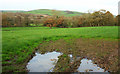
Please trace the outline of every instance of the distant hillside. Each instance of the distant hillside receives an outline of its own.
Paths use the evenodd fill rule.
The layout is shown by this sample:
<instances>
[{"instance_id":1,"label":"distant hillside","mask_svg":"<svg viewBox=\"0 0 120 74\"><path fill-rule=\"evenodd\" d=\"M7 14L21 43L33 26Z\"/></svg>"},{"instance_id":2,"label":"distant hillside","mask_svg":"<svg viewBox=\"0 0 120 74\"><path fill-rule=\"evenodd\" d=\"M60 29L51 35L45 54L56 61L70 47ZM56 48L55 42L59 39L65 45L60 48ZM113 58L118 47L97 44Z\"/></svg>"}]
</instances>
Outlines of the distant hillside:
<instances>
[{"instance_id":1,"label":"distant hillside","mask_svg":"<svg viewBox=\"0 0 120 74\"><path fill-rule=\"evenodd\" d=\"M63 11L57 10L55 11L47 9L40 9L38 10L33 10L26 12L29 13L38 14L42 14L53 15L55 12L60 15L69 16L73 16L80 15L84 14L84 13L72 11Z\"/></svg>"},{"instance_id":2,"label":"distant hillside","mask_svg":"<svg viewBox=\"0 0 120 74\"><path fill-rule=\"evenodd\" d=\"M38 14L51 15L55 14L55 13L59 15L66 16L74 16L78 15L79 16L83 14L85 14L85 13L73 11L63 11L57 10L53 11L55 10L45 9L38 9L38 10L24 11L14 11L10 10L6 11L8 10L4 10L1 12L14 12L14 13L18 12L29 13L34 14Z\"/></svg>"}]
</instances>

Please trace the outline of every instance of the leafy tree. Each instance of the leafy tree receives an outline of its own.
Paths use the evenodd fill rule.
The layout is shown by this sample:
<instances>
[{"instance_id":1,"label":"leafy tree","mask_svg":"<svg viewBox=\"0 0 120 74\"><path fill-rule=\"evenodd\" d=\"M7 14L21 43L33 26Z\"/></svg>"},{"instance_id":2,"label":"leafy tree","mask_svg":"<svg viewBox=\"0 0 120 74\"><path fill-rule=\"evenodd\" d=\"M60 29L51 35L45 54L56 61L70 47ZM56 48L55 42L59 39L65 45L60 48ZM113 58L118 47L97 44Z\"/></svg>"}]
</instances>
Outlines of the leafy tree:
<instances>
[{"instance_id":1,"label":"leafy tree","mask_svg":"<svg viewBox=\"0 0 120 74\"><path fill-rule=\"evenodd\" d=\"M111 26L115 25L114 17L113 14L108 11L105 13L104 21L105 19L105 25L107 25Z\"/></svg>"}]
</instances>

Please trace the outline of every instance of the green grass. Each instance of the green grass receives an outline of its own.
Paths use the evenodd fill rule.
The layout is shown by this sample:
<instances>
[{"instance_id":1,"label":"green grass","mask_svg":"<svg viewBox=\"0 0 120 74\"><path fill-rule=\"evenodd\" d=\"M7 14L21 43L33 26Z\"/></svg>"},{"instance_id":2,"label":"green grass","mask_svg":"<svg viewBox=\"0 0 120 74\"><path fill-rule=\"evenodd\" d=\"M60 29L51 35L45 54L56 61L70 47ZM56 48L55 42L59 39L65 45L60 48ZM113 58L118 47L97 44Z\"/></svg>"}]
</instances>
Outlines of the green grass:
<instances>
[{"instance_id":1,"label":"green grass","mask_svg":"<svg viewBox=\"0 0 120 74\"><path fill-rule=\"evenodd\" d=\"M107 26L103 27L88 27L72 28L54 28L50 29L49 27L12 27L2 28L2 62L3 60L2 64L7 66L3 66L3 71L9 71L9 69L11 70L17 70L21 68L19 67L16 69L17 68L10 68L11 66L9 65L21 65L31 54L35 51L34 48L38 46L38 45L44 41L56 40L62 38L81 38L79 37L86 38L96 38L113 40L118 39L118 26Z\"/></svg>"}]
</instances>

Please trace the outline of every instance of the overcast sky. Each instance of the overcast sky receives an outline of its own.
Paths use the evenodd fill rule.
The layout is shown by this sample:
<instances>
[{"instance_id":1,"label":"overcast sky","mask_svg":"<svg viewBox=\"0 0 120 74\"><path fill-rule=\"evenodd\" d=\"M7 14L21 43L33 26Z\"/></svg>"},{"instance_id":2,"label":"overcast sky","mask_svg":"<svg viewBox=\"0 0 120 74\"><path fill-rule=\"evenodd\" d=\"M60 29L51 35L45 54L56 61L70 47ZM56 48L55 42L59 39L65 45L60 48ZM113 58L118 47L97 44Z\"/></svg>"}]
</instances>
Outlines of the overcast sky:
<instances>
[{"instance_id":1,"label":"overcast sky","mask_svg":"<svg viewBox=\"0 0 120 74\"><path fill-rule=\"evenodd\" d=\"M50 9L65 10L69 10L73 11L86 12L89 10L92 11L101 9L105 9L109 11L115 15L119 14L118 13L118 4L119 0L0 0L0 10L27 10L25 11L29 10L42 9Z\"/></svg>"}]
</instances>

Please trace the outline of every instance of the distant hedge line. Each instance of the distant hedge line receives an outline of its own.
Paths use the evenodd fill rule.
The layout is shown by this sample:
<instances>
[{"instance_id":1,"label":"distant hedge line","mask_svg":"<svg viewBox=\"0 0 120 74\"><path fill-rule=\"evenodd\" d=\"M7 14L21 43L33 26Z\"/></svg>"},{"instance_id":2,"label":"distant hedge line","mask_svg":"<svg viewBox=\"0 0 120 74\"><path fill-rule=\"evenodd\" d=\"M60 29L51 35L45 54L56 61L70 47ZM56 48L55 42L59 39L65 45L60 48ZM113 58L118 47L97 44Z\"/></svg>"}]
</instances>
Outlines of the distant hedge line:
<instances>
[{"instance_id":1,"label":"distant hedge line","mask_svg":"<svg viewBox=\"0 0 120 74\"><path fill-rule=\"evenodd\" d=\"M43 19L42 21L43 16L38 14L29 14L25 13L27 14L23 13L16 13L4 12L6 13L2 13L2 27L19 27L32 26L29 24L35 24L36 26L42 23Z\"/></svg>"}]
</instances>

